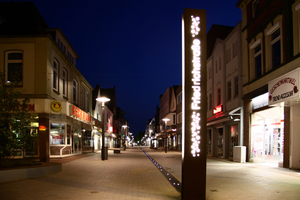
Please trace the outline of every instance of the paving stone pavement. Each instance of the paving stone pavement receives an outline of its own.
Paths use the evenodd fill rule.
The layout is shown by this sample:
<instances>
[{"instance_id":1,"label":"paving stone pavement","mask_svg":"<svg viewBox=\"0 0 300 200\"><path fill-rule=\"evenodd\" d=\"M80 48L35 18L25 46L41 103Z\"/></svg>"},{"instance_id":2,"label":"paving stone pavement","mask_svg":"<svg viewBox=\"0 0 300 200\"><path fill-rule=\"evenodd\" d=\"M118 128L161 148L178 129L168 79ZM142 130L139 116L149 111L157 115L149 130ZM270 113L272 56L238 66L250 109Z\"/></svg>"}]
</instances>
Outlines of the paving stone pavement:
<instances>
[{"instance_id":1,"label":"paving stone pavement","mask_svg":"<svg viewBox=\"0 0 300 200\"><path fill-rule=\"evenodd\" d=\"M181 199L180 193L175 190L169 182L148 158L140 148L129 148L125 151L121 151L121 154L114 154L111 150L108 156L108 160L102 161L101 154L93 153L76 156L60 159L51 159L51 162L58 162L63 163L63 170L59 173L36 178L4 183L0 184L0 200L9 200L54 199L87 199L134 200L167 199L177 200ZM241 200L264 199L281 200L300 200L300 171L286 169L255 163L238 163L216 158L207 158L207 165L206 194L206 199L213 200ZM181 153L172 151L166 152L143 147L148 154L180 181L181 181Z\"/></svg>"},{"instance_id":2,"label":"paving stone pavement","mask_svg":"<svg viewBox=\"0 0 300 200\"><path fill-rule=\"evenodd\" d=\"M218 158L208 157L207 162L206 193L206 199L209 200L283 200L300 200L300 170L292 170L283 168L279 168L274 165L276 163L238 163ZM166 153L163 151L144 148L147 153L162 166L175 176L175 178L181 181L181 166L182 156L181 152L169 151Z\"/></svg>"},{"instance_id":3,"label":"paving stone pavement","mask_svg":"<svg viewBox=\"0 0 300 200\"><path fill-rule=\"evenodd\" d=\"M56 174L30 179L23 180L0 184L0 200L31 200L41 199L45 200L76 199L85 199L132 200L154 200L158 199L165 200L177 200L181 198L180 195L167 181L139 148L133 148L114 155L111 150L108 156L108 160L102 161L101 154L84 154L79 156L80 159L76 159L77 155L66 159L53 159L52 162L59 162L63 163L62 172Z\"/></svg>"}]
</instances>

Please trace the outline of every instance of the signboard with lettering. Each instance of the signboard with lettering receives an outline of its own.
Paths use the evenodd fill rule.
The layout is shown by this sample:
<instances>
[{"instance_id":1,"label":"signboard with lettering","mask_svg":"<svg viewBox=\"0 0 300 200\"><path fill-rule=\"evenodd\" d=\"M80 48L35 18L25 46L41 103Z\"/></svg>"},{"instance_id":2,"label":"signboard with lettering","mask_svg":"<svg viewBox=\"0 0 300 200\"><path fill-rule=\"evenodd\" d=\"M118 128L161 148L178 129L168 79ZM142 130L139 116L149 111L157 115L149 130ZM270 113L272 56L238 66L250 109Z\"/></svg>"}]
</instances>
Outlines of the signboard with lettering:
<instances>
[{"instance_id":1,"label":"signboard with lettering","mask_svg":"<svg viewBox=\"0 0 300 200\"><path fill-rule=\"evenodd\" d=\"M91 122L91 116L77 107L73 105L70 105L72 109L71 110L71 116L75 117L87 122Z\"/></svg>"},{"instance_id":2,"label":"signboard with lettering","mask_svg":"<svg viewBox=\"0 0 300 200\"><path fill-rule=\"evenodd\" d=\"M291 99L298 98L299 98L299 68L297 69L292 71L284 75L279 77L274 80L269 82L268 84L269 98L268 96L269 101L269 105L271 105L286 101Z\"/></svg>"},{"instance_id":3,"label":"signboard with lettering","mask_svg":"<svg viewBox=\"0 0 300 200\"><path fill-rule=\"evenodd\" d=\"M213 109L213 114L221 113L223 110L223 106L221 105L218 106Z\"/></svg>"},{"instance_id":4,"label":"signboard with lettering","mask_svg":"<svg viewBox=\"0 0 300 200\"><path fill-rule=\"evenodd\" d=\"M183 39L183 50L182 83L183 103L182 103L183 117L182 124L183 128L182 161L183 159L182 170L182 199L205 199L206 183L206 58L206 10L190 9L184 9L183 20L183 27L182 31Z\"/></svg>"}]
</instances>

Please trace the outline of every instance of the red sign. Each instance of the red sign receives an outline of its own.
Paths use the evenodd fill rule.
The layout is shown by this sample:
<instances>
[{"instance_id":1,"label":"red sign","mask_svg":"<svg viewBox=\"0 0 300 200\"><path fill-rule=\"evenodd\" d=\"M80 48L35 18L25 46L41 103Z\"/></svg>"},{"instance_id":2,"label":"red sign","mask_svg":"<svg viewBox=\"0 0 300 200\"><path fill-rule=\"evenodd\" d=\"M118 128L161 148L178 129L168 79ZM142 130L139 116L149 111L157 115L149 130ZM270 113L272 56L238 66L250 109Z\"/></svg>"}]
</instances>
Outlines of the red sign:
<instances>
[{"instance_id":1,"label":"red sign","mask_svg":"<svg viewBox=\"0 0 300 200\"><path fill-rule=\"evenodd\" d=\"M217 107L213 109L213 114L215 114L219 113L223 111L223 109L222 105L221 105L217 106Z\"/></svg>"},{"instance_id":2,"label":"red sign","mask_svg":"<svg viewBox=\"0 0 300 200\"><path fill-rule=\"evenodd\" d=\"M74 116L85 121L90 122L91 122L91 116L77 107L73 105L72 106L72 116Z\"/></svg>"}]
</instances>

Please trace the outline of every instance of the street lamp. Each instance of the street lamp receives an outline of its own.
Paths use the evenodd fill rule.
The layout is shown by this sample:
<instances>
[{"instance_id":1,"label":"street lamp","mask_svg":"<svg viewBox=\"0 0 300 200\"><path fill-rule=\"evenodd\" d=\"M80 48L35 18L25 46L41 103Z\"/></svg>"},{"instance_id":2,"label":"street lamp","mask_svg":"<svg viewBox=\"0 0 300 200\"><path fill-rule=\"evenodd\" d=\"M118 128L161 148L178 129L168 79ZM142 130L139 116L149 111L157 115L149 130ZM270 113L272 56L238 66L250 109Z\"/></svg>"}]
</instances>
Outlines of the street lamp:
<instances>
[{"instance_id":1,"label":"street lamp","mask_svg":"<svg viewBox=\"0 0 300 200\"><path fill-rule=\"evenodd\" d=\"M167 118L163 118L165 119L161 119L165 122L165 133L166 137L165 146L165 153L167 153L168 149L168 143L167 138L168 140L167 133L167 122L171 120Z\"/></svg>"},{"instance_id":2,"label":"street lamp","mask_svg":"<svg viewBox=\"0 0 300 200\"><path fill-rule=\"evenodd\" d=\"M95 99L97 100L95 101L98 101L102 103L101 106L102 124L102 141L101 154L101 158L104 162L105 158L105 146L104 148L105 144L105 133L104 129L105 131L104 118L104 108L105 102L111 101L109 100L111 99L104 97L99 97Z\"/></svg>"}]
</instances>

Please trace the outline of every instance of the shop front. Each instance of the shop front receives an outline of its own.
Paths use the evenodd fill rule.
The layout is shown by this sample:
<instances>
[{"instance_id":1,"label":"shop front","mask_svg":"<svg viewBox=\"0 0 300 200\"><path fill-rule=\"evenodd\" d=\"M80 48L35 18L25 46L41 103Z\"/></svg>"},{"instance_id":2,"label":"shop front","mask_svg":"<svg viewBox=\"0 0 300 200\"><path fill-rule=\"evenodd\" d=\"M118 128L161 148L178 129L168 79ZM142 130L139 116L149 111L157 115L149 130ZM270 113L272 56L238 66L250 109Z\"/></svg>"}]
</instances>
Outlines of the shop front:
<instances>
[{"instance_id":1,"label":"shop front","mask_svg":"<svg viewBox=\"0 0 300 200\"><path fill-rule=\"evenodd\" d=\"M273 80L268 83L268 92L262 94L251 99L252 107L252 111L250 117L250 148L250 162L261 162L272 163L277 166L298 169L300 168L299 159L300 155L299 150L300 150L299 146L300 138L298 131L300 127L300 119L299 90L299 68L298 68Z\"/></svg>"},{"instance_id":2,"label":"shop front","mask_svg":"<svg viewBox=\"0 0 300 200\"><path fill-rule=\"evenodd\" d=\"M223 112L223 108L214 110L219 112L215 112L213 116L207 119L207 155L216 157L225 158L231 160L234 158L233 151L233 147L242 145L241 138L241 127L240 129L241 123L241 112L242 108L240 107L234 109L229 112Z\"/></svg>"}]
</instances>

